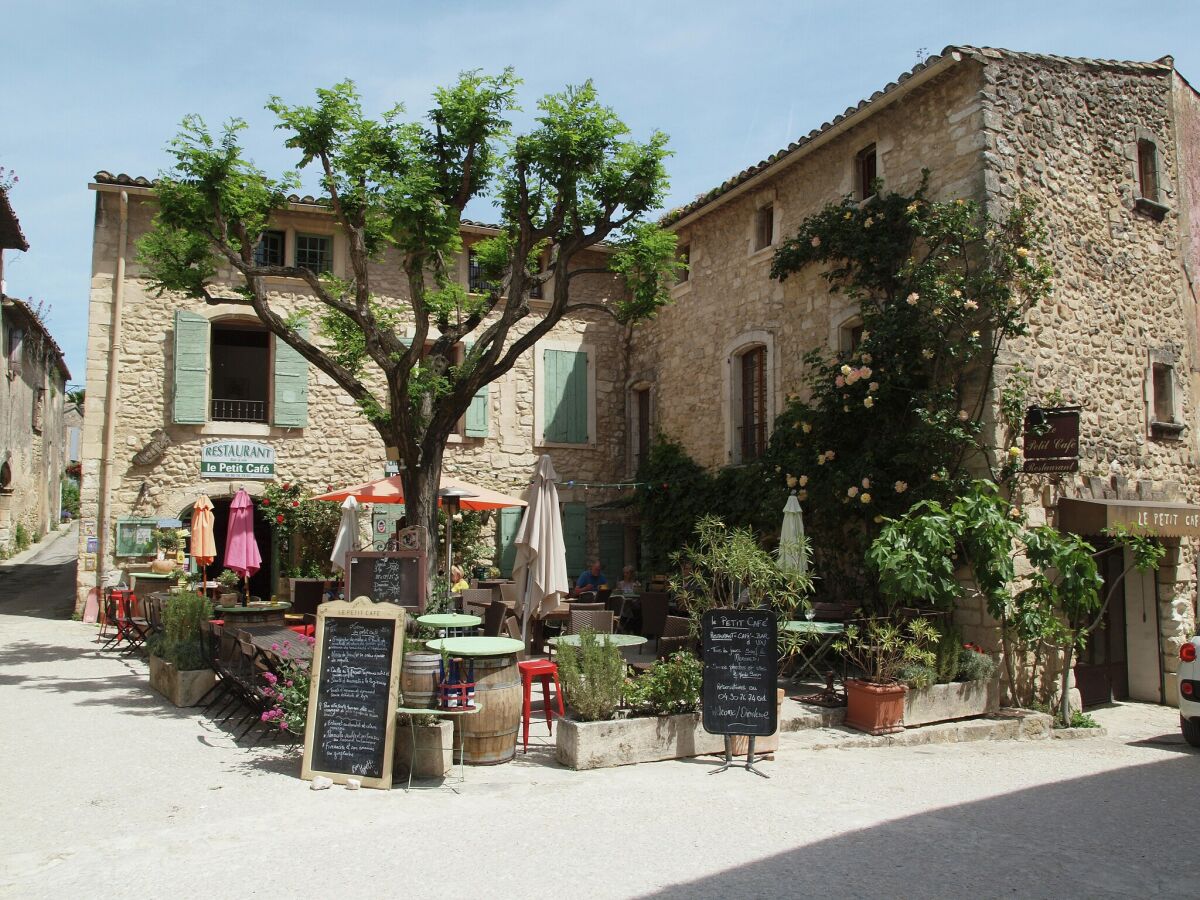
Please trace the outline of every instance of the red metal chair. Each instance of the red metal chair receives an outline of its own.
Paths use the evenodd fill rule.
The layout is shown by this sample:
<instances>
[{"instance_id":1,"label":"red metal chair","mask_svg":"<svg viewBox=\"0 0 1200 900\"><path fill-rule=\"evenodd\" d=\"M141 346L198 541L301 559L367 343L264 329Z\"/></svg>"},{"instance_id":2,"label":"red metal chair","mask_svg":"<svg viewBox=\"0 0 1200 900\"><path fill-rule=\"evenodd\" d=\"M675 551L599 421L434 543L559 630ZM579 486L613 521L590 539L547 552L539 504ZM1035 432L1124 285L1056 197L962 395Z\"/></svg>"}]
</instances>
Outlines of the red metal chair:
<instances>
[{"instance_id":1,"label":"red metal chair","mask_svg":"<svg viewBox=\"0 0 1200 900\"><path fill-rule=\"evenodd\" d=\"M553 680L559 717L564 715L564 709L556 664L548 660L537 659L517 662L522 677L523 699L522 715L523 719L523 752L527 752L531 717L531 695L532 683L535 678L541 682L545 716L549 731L552 735L552 714L549 690L550 681Z\"/></svg>"}]
</instances>

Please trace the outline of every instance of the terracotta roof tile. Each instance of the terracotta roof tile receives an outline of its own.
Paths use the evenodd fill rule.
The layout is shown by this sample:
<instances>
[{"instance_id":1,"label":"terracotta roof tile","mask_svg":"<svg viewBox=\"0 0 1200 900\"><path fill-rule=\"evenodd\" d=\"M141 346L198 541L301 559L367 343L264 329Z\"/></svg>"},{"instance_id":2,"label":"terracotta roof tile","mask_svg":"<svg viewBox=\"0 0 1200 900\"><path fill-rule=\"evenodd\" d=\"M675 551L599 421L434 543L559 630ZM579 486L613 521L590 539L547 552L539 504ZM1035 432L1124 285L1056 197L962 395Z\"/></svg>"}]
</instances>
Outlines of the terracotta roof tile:
<instances>
[{"instance_id":1,"label":"terracotta roof tile","mask_svg":"<svg viewBox=\"0 0 1200 900\"><path fill-rule=\"evenodd\" d=\"M5 295L0 295L0 307L6 309L15 309L24 320L27 326L35 329L42 335L53 354L55 362L62 373L65 380L69 381L71 376L65 362L63 352L44 324L25 301Z\"/></svg>"},{"instance_id":2,"label":"terracotta roof tile","mask_svg":"<svg viewBox=\"0 0 1200 900\"><path fill-rule=\"evenodd\" d=\"M9 202L7 191L0 189L0 249L15 249L27 251L29 246L16 215Z\"/></svg>"}]
</instances>

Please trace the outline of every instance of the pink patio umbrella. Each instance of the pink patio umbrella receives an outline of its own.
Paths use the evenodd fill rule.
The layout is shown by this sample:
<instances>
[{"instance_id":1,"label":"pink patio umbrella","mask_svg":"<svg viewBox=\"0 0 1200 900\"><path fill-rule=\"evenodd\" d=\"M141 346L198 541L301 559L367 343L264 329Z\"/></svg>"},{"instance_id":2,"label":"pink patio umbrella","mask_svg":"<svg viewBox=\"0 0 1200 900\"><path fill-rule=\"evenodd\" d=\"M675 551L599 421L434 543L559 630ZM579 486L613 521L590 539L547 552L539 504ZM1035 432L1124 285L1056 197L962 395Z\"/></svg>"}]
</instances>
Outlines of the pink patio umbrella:
<instances>
[{"instance_id":1,"label":"pink patio umbrella","mask_svg":"<svg viewBox=\"0 0 1200 900\"><path fill-rule=\"evenodd\" d=\"M244 588L240 604L246 606L248 597L248 578L261 568L261 554L254 538L253 523L253 505L249 496L243 489L239 489L231 503L224 560L224 566L242 575Z\"/></svg>"}]
</instances>

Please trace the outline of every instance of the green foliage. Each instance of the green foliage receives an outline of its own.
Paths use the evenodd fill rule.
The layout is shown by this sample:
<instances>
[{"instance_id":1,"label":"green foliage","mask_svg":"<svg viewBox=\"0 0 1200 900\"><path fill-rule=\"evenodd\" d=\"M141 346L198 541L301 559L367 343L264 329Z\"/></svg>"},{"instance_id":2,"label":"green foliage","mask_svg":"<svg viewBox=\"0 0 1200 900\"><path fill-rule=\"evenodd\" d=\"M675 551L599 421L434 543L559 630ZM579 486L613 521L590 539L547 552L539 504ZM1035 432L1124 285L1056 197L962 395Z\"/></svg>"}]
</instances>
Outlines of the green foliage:
<instances>
[{"instance_id":1,"label":"green foliage","mask_svg":"<svg viewBox=\"0 0 1200 900\"><path fill-rule=\"evenodd\" d=\"M566 701L574 715L581 721L598 721L612 718L620 703L625 685L625 662L619 650L613 643L589 629L583 629L580 634L580 644L578 648L562 646L557 657L560 683Z\"/></svg>"},{"instance_id":2,"label":"green foliage","mask_svg":"<svg viewBox=\"0 0 1200 900\"><path fill-rule=\"evenodd\" d=\"M988 681L994 676L997 666L996 661L990 656L972 649L959 647L957 670L955 674L955 680L966 682L975 681Z\"/></svg>"},{"instance_id":3,"label":"green foliage","mask_svg":"<svg viewBox=\"0 0 1200 900\"><path fill-rule=\"evenodd\" d=\"M670 300L670 288L684 264L677 259L676 235L661 228L655 223L647 222L631 227L625 236L614 243L616 248L610 262L610 268L622 276L629 290L629 297L618 300L616 318L623 323L650 318Z\"/></svg>"},{"instance_id":4,"label":"green foliage","mask_svg":"<svg viewBox=\"0 0 1200 900\"><path fill-rule=\"evenodd\" d=\"M72 478L66 477L61 479L61 498L62 509L69 513L74 518L78 518L79 514L80 494L79 483Z\"/></svg>"},{"instance_id":5,"label":"green foliage","mask_svg":"<svg viewBox=\"0 0 1200 900\"><path fill-rule=\"evenodd\" d=\"M804 221L795 236L781 244L771 271L780 280L817 265L832 290L859 302L864 330L857 349L829 356L817 351L806 356L805 398L792 394L775 427L765 463L799 486L815 539L815 562L830 590L856 602L873 587L859 578L862 554L885 519L898 517L915 502L930 500L946 505L968 489L971 467L979 463L994 467L988 449L981 444L981 420L994 359L1005 339L1026 333L1026 312L1050 294L1050 266L1034 257L1046 234L1031 200L1022 200L1005 219L996 222L974 201L935 202L927 198L925 184L911 197L888 192L860 205L849 199L830 205ZM941 598L937 583L892 586Z\"/></svg>"},{"instance_id":6,"label":"green foliage","mask_svg":"<svg viewBox=\"0 0 1200 900\"><path fill-rule=\"evenodd\" d=\"M941 682L938 669L931 666L918 663L910 663L900 669L897 676L898 680L912 689L924 689Z\"/></svg>"},{"instance_id":7,"label":"green foliage","mask_svg":"<svg viewBox=\"0 0 1200 900\"><path fill-rule=\"evenodd\" d=\"M243 578L236 572L230 569L226 568L218 575L216 579L219 585L227 591L237 590L240 586Z\"/></svg>"},{"instance_id":8,"label":"green foliage","mask_svg":"<svg viewBox=\"0 0 1200 900\"><path fill-rule=\"evenodd\" d=\"M903 623L875 618L862 625L855 623L847 626L844 636L834 643L834 649L845 656L862 674L863 679L871 683L886 684L896 682L905 666L917 664L932 668L936 660L935 654L927 648L938 639L937 633L927 620L920 618Z\"/></svg>"},{"instance_id":9,"label":"green foliage","mask_svg":"<svg viewBox=\"0 0 1200 900\"><path fill-rule=\"evenodd\" d=\"M152 537L158 548L166 552L173 553L181 547L182 539L177 528L155 528L152 533Z\"/></svg>"},{"instance_id":10,"label":"green foliage","mask_svg":"<svg viewBox=\"0 0 1200 900\"><path fill-rule=\"evenodd\" d=\"M962 647L962 635L955 626L947 624L944 620L937 623L938 638L934 650L936 658L934 666L937 683L948 683L953 681L958 677Z\"/></svg>"},{"instance_id":11,"label":"green foliage","mask_svg":"<svg viewBox=\"0 0 1200 900\"><path fill-rule=\"evenodd\" d=\"M294 649L290 641L286 640L272 648L277 658L278 673L264 672L261 676L264 683L261 690L272 707L261 714L261 721L298 737L302 737L306 726L311 680L310 664L307 660L291 655ZM297 636L297 643L303 642L311 646L316 642L313 638Z\"/></svg>"},{"instance_id":12,"label":"green foliage","mask_svg":"<svg viewBox=\"0 0 1200 900\"><path fill-rule=\"evenodd\" d=\"M23 523L18 523L14 529L13 538L13 542L17 552L20 552L28 548L32 542L30 532Z\"/></svg>"},{"instance_id":13,"label":"green foliage","mask_svg":"<svg viewBox=\"0 0 1200 900\"><path fill-rule=\"evenodd\" d=\"M260 504L262 511L272 522L279 550L279 556L285 577L326 577L332 574L332 564L329 557L341 520L341 512L338 503L310 499L313 493L298 482L271 482L266 485Z\"/></svg>"},{"instance_id":14,"label":"green foliage","mask_svg":"<svg viewBox=\"0 0 1200 900\"><path fill-rule=\"evenodd\" d=\"M1074 728L1096 728L1100 727L1098 722L1090 715L1077 710L1073 712L1069 721L1069 727Z\"/></svg>"},{"instance_id":15,"label":"green foliage","mask_svg":"<svg viewBox=\"0 0 1200 900\"><path fill-rule=\"evenodd\" d=\"M194 592L186 591L170 595L163 605L162 618L164 631L148 641L149 652L172 663L180 671L203 669L208 665L200 631L200 624L211 619L211 605L206 597Z\"/></svg>"},{"instance_id":16,"label":"green foliage","mask_svg":"<svg viewBox=\"0 0 1200 900\"><path fill-rule=\"evenodd\" d=\"M699 708L703 686L703 668L700 660L690 653L682 651L674 654L668 659L657 663L645 674L628 682L625 691L628 702L634 710L660 715L694 712Z\"/></svg>"}]
</instances>

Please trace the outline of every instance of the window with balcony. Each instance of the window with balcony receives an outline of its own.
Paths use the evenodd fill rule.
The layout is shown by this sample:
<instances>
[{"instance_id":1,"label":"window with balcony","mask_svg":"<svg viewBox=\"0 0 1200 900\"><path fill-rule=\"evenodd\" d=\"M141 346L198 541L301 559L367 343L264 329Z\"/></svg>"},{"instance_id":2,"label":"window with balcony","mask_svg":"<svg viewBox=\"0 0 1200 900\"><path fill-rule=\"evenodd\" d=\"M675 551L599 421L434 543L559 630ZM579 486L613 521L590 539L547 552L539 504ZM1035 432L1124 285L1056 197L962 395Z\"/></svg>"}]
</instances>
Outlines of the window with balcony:
<instances>
[{"instance_id":1,"label":"window with balcony","mask_svg":"<svg viewBox=\"0 0 1200 900\"><path fill-rule=\"evenodd\" d=\"M211 330L210 358L212 383L210 413L210 421L266 423L270 390L270 355L269 334L264 328L247 325L214 325Z\"/></svg>"}]
</instances>

